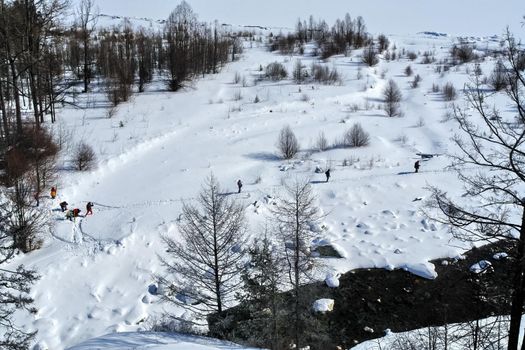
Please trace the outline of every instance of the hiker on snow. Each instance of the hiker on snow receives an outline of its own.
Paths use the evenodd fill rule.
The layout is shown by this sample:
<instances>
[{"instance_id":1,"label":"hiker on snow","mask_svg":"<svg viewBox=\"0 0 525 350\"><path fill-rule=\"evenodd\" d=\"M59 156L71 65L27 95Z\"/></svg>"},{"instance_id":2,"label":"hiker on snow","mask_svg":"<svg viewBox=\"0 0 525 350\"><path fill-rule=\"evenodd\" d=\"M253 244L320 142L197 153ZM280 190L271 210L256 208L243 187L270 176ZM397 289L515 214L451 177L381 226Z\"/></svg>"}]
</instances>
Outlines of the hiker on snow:
<instances>
[{"instance_id":1,"label":"hiker on snow","mask_svg":"<svg viewBox=\"0 0 525 350\"><path fill-rule=\"evenodd\" d=\"M415 173L418 173L420 166L420 161L418 161L420 160L416 161L414 165Z\"/></svg>"},{"instance_id":2,"label":"hiker on snow","mask_svg":"<svg viewBox=\"0 0 525 350\"><path fill-rule=\"evenodd\" d=\"M60 207L62 212L65 212L67 209L67 205L69 204L65 201L64 201L60 203Z\"/></svg>"},{"instance_id":3,"label":"hiker on snow","mask_svg":"<svg viewBox=\"0 0 525 350\"><path fill-rule=\"evenodd\" d=\"M80 209L76 208L75 209L74 208L72 212L73 216L73 219L75 219L80 215L78 214L82 211Z\"/></svg>"},{"instance_id":4,"label":"hiker on snow","mask_svg":"<svg viewBox=\"0 0 525 350\"><path fill-rule=\"evenodd\" d=\"M65 216L67 220L73 221L73 211L71 210L67 210L66 214Z\"/></svg>"},{"instance_id":5,"label":"hiker on snow","mask_svg":"<svg viewBox=\"0 0 525 350\"><path fill-rule=\"evenodd\" d=\"M238 193L241 193L241 189L243 185L242 181L239 179L237 182L238 189Z\"/></svg>"},{"instance_id":6,"label":"hiker on snow","mask_svg":"<svg viewBox=\"0 0 525 350\"><path fill-rule=\"evenodd\" d=\"M88 202L86 206L86 211L87 209L86 216L89 215L93 215L92 209L93 205L93 203L92 202Z\"/></svg>"},{"instance_id":7,"label":"hiker on snow","mask_svg":"<svg viewBox=\"0 0 525 350\"><path fill-rule=\"evenodd\" d=\"M330 177L330 169L329 169L325 172L326 178L326 182L328 182Z\"/></svg>"},{"instance_id":8,"label":"hiker on snow","mask_svg":"<svg viewBox=\"0 0 525 350\"><path fill-rule=\"evenodd\" d=\"M57 189L54 187L52 187L50 193L51 198L54 199L56 198L57 193Z\"/></svg>"}]
</instances>

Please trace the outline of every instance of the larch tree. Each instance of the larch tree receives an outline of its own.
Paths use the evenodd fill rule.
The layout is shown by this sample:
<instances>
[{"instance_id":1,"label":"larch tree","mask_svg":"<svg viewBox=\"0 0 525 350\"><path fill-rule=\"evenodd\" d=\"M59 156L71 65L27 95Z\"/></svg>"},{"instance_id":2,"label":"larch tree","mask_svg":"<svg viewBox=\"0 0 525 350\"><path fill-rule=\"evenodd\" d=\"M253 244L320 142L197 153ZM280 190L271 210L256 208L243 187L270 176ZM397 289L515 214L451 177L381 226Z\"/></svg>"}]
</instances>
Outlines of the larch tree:
<instances>
[{"instance_id":1,"label":"larch tree","mask_svg":"<svg viewBox=\"0 0 525 350\"><path fill-rule=\"evenodd\" d=\"M215 313L221 314L230 304L240 284L241 259L244 255L243 245L245 240L245 232L246 226L243 206L236 201L223 194L216 178L212 174L206 181L197 199L198 206L190 203L184 203L180 222L178 226L180 237L163 236L163 240L167 249L167 255L160 257L161 263L166 268L167 276L159 276L159 283L165 287L163 295L165 301L173 303L193 312L200 318Z\"/></svg>"}]
</instances>

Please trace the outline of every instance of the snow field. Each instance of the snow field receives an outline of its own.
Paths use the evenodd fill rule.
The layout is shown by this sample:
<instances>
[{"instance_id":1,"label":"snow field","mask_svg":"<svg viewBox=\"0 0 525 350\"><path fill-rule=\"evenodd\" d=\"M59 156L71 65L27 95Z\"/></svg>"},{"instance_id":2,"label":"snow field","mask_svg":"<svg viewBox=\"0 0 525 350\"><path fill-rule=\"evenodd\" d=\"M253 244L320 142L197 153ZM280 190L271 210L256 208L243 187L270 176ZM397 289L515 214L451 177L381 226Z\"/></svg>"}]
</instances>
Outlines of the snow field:
<instances>
[{"instance_id":1,"label":"snow field","mask_svg":"<svg viewBox=\"0 0 525 350\"><path fill-rule=\"evenodd\" d=\"M148 319L165 309L153 292L154 274L162 272L157 254L165 254L160 237L165 234L177 236L177 222L183 201L193 201L205 178L213 172L223 186L225 193L243 201L253 239L261 233L260 226L267 220L270 205L282 190L282 179L309 178L324 216L314 229L317 242L331 243L343 258L324 258L321 281L328 277L332 285L338 284L338 274L357 268L402 268L429 279L437 276L430 259L458 257L467 246L453 240L446 227L427 221L420 210L428 193L425 189L431 183L456 193L461 190L455 174L445 169L449 161L444 154L454 151L448 139L457 131L452 122L441 122L448 106L439 94L430 92L433 83L442 84L449 81L459 90L469 78L464 66L441 77L434 67L403 59L368 68L360 65L360 50L353 51L351 57L338 56L329 60L328 65L337 68L343 77L342 85L329 86L306 84L299 86L289 80L278 82L263 81L254 83L260 67L274 61L285 63L290 73L297 57L279 56L256 47L246 49L242 59L225 67L220 74L206 77L181 92L167 93L160 82L152 84L146 92L119 106L111 119L104 108L61 109L60 126L70 132L70 142L87 141L97 152L100 166L92 172L72 172L68 152L63 153L57 199L46 202L53 224L41 250L16 258L12 263L35 268L43 275L32 290L38 312L35 316L21 314L19 322L28 330L39 330L37 341L41 349L61 349L107 333L146 330ZM359 122L371 137L370 146L358 149L333 148L324 152L311 152L320 131L333 143L355 122ZM409 37L392 37L397 47L417 52L433 50L437 58L446 57L452 38L416 35ZM383 87L389 78L396 80L403 93L403 118L386 118L381 108ZM296 134L303 151L293 161L283 161L276 155L275 142L280 129L288 124ZM76 222L68 222L56 208L64 200L85 212L85 205L89 200L95 203L93 216L77 218ZM413 77L404 77L403 72L408 63L423 79L420 88L410 89L409 84ZM413 174L413 163L420 158L416 153L432 153L440 156L422 160L419 174ZM316 167L333 169L330 182L325 183L324 174L314 173ZM236 72L246 77L248 87L232 83ZM101 96L95 93L88 97L92 106L102 105ZM237 196L235 183L239 178L244 182L243 192ZM488 74L494 62L487 60L481 68ZM140 337L158 337L139 334L128 340L140 344ZM313 59L302 57L302 62L308 68ZM195 349L207 349L206 344L197 345ZM360 66L362 79L356 78ZM170 309L179 315L184 311ZM89 348L89 343L76 348Z\"/></svg>"}]
</instances>

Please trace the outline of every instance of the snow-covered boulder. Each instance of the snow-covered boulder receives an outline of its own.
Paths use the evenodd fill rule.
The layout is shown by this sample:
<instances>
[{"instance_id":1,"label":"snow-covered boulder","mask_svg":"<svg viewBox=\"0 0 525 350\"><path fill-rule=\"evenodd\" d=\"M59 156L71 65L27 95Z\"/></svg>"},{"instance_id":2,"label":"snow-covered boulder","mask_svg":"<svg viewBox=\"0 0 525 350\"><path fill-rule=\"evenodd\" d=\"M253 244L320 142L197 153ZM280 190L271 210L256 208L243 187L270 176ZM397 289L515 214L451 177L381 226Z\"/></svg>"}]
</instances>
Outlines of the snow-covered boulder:
<instances>
[{"instance_id":1,"label":"snow-covered boulder","mask_svg":"<svg viewBox=\"0 0 525 350\"><path fill-rule=\"evenodd\" d=\"M336 275L330 274L326 277L325 282L329 288L335 288L339 287L340 283L339 280L340 274L334 274Z\"/></svg>"},{"instance_id":2,"label":"snow-covered boulder","mask_svg":"<svg viewBox=\"0 0 525 350\"><path fill-rule=\"evenodd\" d=\"M507 258L508 258L508 254L504 252L501 252L497 253L493 255L493 259L498 260L503 260Z\"/></svg>"},{"instance_id":3,"label":"snow-covered boulder","mask_svg":"<svg viewBox=\"0 0 525 350\"><path fill-rule=\"evenodd\" d=\"M483 273L488 270L491 269L492 265L489 261L485 260L482 260L478 262L470 267L470 271L476 274Z\"/></svg>"},{"instance_id":4,"label":"snow-covered boulder","mask_svg":"<svg viewBox=\"0 0 525 350\"><path fill-rule=\"evenodd\" d=\"M319 299L314 302L313 305L313 310L316 312L323 312L321 313L332 311L334 307L334 300L332 299L322 298L324 299Z\"/></svg>"}]
</instances>

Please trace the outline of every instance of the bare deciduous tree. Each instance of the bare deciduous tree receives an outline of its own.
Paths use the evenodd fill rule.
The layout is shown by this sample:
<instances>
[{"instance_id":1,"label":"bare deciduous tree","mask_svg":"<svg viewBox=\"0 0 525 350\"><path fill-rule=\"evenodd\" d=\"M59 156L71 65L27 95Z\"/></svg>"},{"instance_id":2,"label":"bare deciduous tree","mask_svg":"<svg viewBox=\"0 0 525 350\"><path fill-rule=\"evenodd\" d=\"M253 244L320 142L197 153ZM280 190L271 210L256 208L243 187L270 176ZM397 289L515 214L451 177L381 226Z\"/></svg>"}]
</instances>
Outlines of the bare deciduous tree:
<instances>
[{"instance_id":1,"label":"bare deciduous tree","mask_svg":"<svg viewBox=\"0 0 525 350\"><path fill-rule=\"evenodd\" d=\"M167 248L168 255L160 257L162 265L166 268L168 275L158 277L159 282L164 288L163 298L166 302L173 303L193 312L202 317L216 312L220 315L230 304L241 282L239 275L242 267L240 263L244 255L243 246L245 239L245 225L244 208L239 203L223 194L215 177L210 175L197 199L199 207L188 203L184 203L180 222L178 226L181 238L175 238L164 235L163 240Z\"/></svg>"},{"instance_id":2,"label":"bare deciduous tree","mask_svg":"<svg viewBox=\"0 0 525 350\"><path fill-rule=\"evenodd\" d=\"M519 333L525 297L525 215L525 199L523 193L523 186L525 182L525 108L523 104L525 87L525 78L524 73L517 64L522 53L512 36L507 32L506 43L505 60L509 68L507 74L509 86L505 91L509 102L514 105L518 120L504 120L496 109L489 105L490 97L477 76L473 76L473 83L465 89L465 93L469 109L454 108L454 117L462 133L457 135L452 139L461 152L453 157L452 168L457 171L465 189L461 196L450 195L436 187L432 187L432 198L428 205L436 210L440 215L433 218L439 221L451 225L452 233L459 239L470 241L483 241L488 242L504 239L515 242L514 271L510 282L512 286L511 309L508 350L518 350ZM475 172L466 169L473 167L479 170Z\"/></svg>"},{"instance_id":3,"label":"bare deciduous tree","mask_svg":"<svg viewBox=\"0 0 525 350\"><path fill-rule=\"evenodd\" d=\"M289 124L281 129L277 142L277 147L280 154L284 159L292 159L296 155L300 148L299 143L295 135L291 129Z\"/></svg>"},{"instance_id":4,"label":"bare deciduous tree","mask_svg":"<svg viewBox=\"0 0 525 350\"><path fill-rule=\"evenodd\" d=\"M379 63L379 60L377 56L377 52L373 46L369 46L363 50L362 61L366 64L371 67L374 66Z\"/></svg>"},{"instance_id":5,"label":"bare deciduous tree","mask_svg":"<svg viewBox=\"0 0 525 350\"><path fill-rule=\"evenodd\" d=\"M91 146L83 142L78 144L73 156L73 159L76 169L82 171L91 169L95 165L96 161L96 154Z\"/></svg>"},{"instance_id":6,"label":"bare deciduous tree","mask_svg":"<svg viewBox=\"0 0 525 350\"><path fill-rule=\"evenodd\" d=\"M359 123L355 123L351 128L346 131L343 137L343 147L363 147L368 145L370 141L369 133L365 131Z\"/></svg>"},{"instance_id":7,"label":"bare deciduous tree","mask_svg":"<svg viewBox=\"0 0 525 350\"><path fill-rule=\"evenodd\" d=\"M77 20L80 31L82 43L83 61L83 72L84 92L87 92L92 74L91 71L91 63L90 59L91 51L91 41L93 32L94 32L98 17L98 10L94 4L94 0L81 0L77 10Z\"/></svg>"},{"instance_id":8,"label":"bare deciduous tree","mask_svg":"<svg viewBox=\"0 0 525 350\"><path fill-rule=\"evenodd\" d=\"M393 80L389 80L383 92L384 100L385 100L384 109L388 117L395 117L401 115L400 104L402 97L401 91L397 85Z\"/></svg>"}]
</instances>

